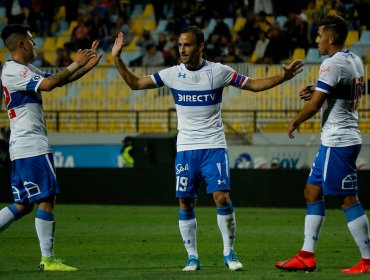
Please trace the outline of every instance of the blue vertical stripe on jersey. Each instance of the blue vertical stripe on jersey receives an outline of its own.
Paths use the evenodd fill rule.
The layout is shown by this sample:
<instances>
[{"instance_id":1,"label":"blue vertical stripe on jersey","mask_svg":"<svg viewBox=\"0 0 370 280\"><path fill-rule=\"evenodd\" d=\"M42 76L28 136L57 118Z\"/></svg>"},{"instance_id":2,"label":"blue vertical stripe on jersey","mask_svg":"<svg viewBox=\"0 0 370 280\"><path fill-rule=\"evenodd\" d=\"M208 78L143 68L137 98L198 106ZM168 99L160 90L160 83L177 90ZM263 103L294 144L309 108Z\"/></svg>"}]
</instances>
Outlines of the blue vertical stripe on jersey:
<instances>
[{"instance_id":1,"label":"blue vertical stripe on jersey","mask_svg":"<svg viewBox=\"0 0 370 280\"><path fill-rule=\"evenodd\" d=\"M360 202L357 203L349 207L344 210L347 220L348 223L366 214Z\"/></svg>"}]
</instances>

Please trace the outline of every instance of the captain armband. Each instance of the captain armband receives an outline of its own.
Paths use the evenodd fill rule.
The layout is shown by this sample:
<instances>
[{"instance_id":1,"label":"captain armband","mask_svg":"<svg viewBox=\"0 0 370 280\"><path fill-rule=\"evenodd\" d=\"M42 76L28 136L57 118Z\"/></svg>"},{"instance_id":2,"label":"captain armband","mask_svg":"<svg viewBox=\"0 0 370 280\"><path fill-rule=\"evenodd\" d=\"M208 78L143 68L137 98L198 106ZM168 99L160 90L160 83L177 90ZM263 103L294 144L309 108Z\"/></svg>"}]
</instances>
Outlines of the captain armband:
<instances>
[{"instance_id":1,"label":"captain armband","mask_svg":"<svg viewBox=\"0 0 370 280\"><path fill-rule=\"evenodd\" d=\"M231 81L231 85L236 87L238 88L242 88L245 84L247 81L247 77L243 75L239 74L236 72L235 71Z\"/></svg>"}]
</instances>

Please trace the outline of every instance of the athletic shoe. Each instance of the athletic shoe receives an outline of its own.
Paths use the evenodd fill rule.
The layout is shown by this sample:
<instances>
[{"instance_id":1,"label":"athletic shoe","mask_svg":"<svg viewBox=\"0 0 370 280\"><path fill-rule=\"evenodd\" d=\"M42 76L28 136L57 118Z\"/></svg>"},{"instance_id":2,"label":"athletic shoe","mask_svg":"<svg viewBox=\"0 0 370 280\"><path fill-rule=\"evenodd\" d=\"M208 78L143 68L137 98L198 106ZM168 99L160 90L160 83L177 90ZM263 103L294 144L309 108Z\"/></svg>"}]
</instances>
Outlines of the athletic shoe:
<instances>
[{"instance_id":1,"label":"athletic shoe","mask_svg":"<svg viewBox=\"0 0 370 280\"><path fill-rule=\"evenodd\" d=\"M296 256L290 259L285 261L277 262L275 264L276 267L283 270L293 271L300 270L312 272L316 269L316 264L315 260L314 253L307 252L303 251L300 251Z\"/></svg>"},{"instance_id":2,"label":"athletic shoe","mask_svg":"<svg viewBox=\"0 0 370 280\"><path fill-rule=\"evenodd\" d=\"M192 255L191 255L186 262L186 264L182 271L195 271L200 269L200 263L199 259Z\"/></svg>"},{"instance_id":3,"label":"athletic shoe","mask_svg":"<svg viewBox=\"0 0 370 280\"><path fill-rule=\"evenodd\" d=\"M224 256L224 262L225 266L227 266L231 271L235 271L240 270L244 267L243 266L239 261L237 257L235 252L232 249L229 254L230 255Z\"/></svg>"},{"instance_id":4,"label":"athletic shoe","mask_svg":"<svg viewBox=\"0 0 370 280\"><path fill-rule=\"evenodd\" d=\"M359 264L356 265L350 268L341 270L341 273L350 274L355 274L370 273L370 259L364 259L362 258Z\"/></svg>"},{"instance_id":5,"label":"athletic shoe","mask_svg":"<svg viewBox=\"0 0 370 280\"><path fill-rule=\"evenodd\" d=\"M63 263L63 260L53 257L42 257L41 261L39 265L39 270L42 271L77 271L77 268L72 267L67 265Z\"/></svg>"}]
</instances>

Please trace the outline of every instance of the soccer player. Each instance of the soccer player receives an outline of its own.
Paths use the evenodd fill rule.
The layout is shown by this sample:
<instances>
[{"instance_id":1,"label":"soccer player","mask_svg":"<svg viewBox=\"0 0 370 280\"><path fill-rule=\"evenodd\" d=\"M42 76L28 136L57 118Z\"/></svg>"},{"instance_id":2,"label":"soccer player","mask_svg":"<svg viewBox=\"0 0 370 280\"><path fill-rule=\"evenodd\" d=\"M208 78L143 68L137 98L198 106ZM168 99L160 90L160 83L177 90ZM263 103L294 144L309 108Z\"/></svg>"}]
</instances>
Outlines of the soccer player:
<instances>
[{"instance_id":1,"label":"soccer player","mask_svg":"<svg viewBox=\"0 0 370 280\"><path fill-rule=\"evenodd\" d=\"M54 231L55 225L53 212L55 204L55 197L59 192L52 155L47 135L45 120L43 115L42 100L40 91L50 91L56 87L74 81L88 72L99 62L102 54L96 55L98 43L94 42L90 50L81 50L77 52L74 62L67 67L52 75L38 69L30 63L36 55L35 44L32 38L31 30L28 26L17 24L5 26L1 35L5 45L11 54L12 60L7 61L4 66L1 77L10 124L11 132L9 149L12 165L11 183L15 203L0 210L0 231L5 230L13 222L30 213L37 203L35 222L36 230L40 245L42 256L39 269L46 271L74 271L78 269L66 265L54 255Z\"/></svg>"},{"instance_id":2,"label":"soccer player","mask_svg":"<svg viewBox=\"0 0 370 280\"><path fill-rule=\"evenodd\" d=\"M300 92L301 98L308 100L301 111L293 119L288 128L289 137L294 139L294 133L300 124L314 116L321 109L321 138L322 144L312 166L304 191L307 207L305 220L304 239L302 250L290 260L275 263L276 267L285 270L301 270L312 271L316 269L315 252L315 247L325 216L325 210L324 195L334 195L338 197L347 220L349 230L360 250L362 257L360 263L350 268L341 270L341 272L349 274L370 273L370 247L368 219L357 195L358 191L356 160L361 148L362 141L358 125L358 117L357 106L362 93L364 74L363 64L360 58L351 52L343 48L348 32L345 20L338 16L328 16L321 21L316 41L321 55L330 55L322 62L316 87L308 87Z\"/></svg>"},{"instance_id":3,"label":"soccer player","mask_svg":"<svg viewBox=\"0 0 370 280\"><path fill-rule=\"evenodd\" d=\"M132 89L138 90L166 86L171 89L176 107L178 119L177 153L175 162L176 184L176 195L179 199L179 229L188 255L188 259L183 271L194 271L200 269L196 238L197 224L194 209L197 201L200 182L203 176L207 184L207 193L212 195L217 208L217 222L222 235L224 248L223 253L224 264L232 271L243 269L233 249L236 225L234 209L229 195L230 187L230 166L223 125L221 116L222 89L228 85L255 92L269 89L290 79L302 71L302 61L295 61L287 67L283 65L281 75L260 79L253 79L240 74L228 66L217 63L213 63L202 58L202 52L204 48L204 35L201 29L195 26L191 26L182 30L178 42L178 47L182 63L147 76L138 76L129 69L120 57L124 40L123 34L119 32L112 50L112 54L116 66L121 76Z\"/></svg>"}]
</instances>

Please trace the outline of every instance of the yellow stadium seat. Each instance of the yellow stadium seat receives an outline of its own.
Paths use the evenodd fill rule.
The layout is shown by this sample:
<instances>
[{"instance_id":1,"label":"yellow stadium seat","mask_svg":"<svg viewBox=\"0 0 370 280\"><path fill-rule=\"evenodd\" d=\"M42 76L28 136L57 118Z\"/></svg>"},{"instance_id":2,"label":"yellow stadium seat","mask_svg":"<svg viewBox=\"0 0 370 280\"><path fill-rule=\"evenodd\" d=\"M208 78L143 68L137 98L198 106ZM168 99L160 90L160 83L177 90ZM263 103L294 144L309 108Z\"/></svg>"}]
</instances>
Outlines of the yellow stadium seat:
<instances>
[{"instance_id":1,"label":"yellow stadium seat","mask_svg":"<svg viewBox=\"0 0 370 280\"><path fill-rule=\"evenodd\" d=\"M351 47L353 43L357 42L359 39L359 35L358 31L354 30L350 30L348 33L347 39L346 39L345 43L345 47L347 48Z\"/></svg>"},{"instance_id":2,"label":"yellow stadium seat","mask_svg":"<svg viewBox=\"0 0 370 280\"><path fill-rule=\"evenodd\" d=\"M243 17L239 17L235 20L234 27L233 25L232 31L233 33L237 33L239 31L243 28L247 21L247 19Z\"/></svg>"},{"instance_id":3,"label":"yellow stadium seat","mask_svg":"<svg viewBox=\"0 0 370 280\"><path fill-rule=\"evenodd\" d=\"M155 13L153 4L149 3L147 4L146 4L143 12L143 16L146 17L155 16Z\"/></svg>"},{"instance_id":4,"label":"yellow stadium seat","mask_svg":"<svg viewBox=\"0 0 370 280\"><path fill-rule=\"evenodd\" d=\"M293 52L292 59L293 61L299 59L304 59L305 57L305 49L303 48L295 48Z\"/></svg>"},{"instance_id":5,"label":"yellow stadium seat","mask_svg":"<svg viewBox=\"0 0 370 280\"><path fill-rule=\"evenodd\" d=\"M70 38L70 36L68 36L62 35L64 36L59 36L56 41L56 45L55 48L63 48L65 43L69 42Z\"/></svg>"},{"instance_id":6,"label":"yellow stadium seat","mask_svg":"<svg viewBox=\"0 0 370 280\"><path fill-rule=\"evenodd\" d=\"M44 41L43 48L44 51L55 51L56 43L56 38L52 37L46 37Z\"/></svg>"}]
</instances>

